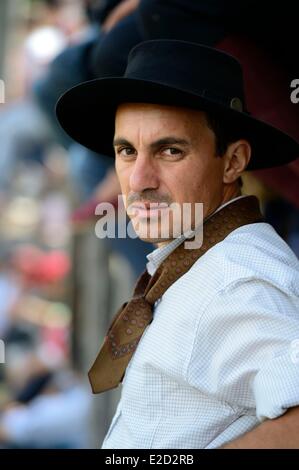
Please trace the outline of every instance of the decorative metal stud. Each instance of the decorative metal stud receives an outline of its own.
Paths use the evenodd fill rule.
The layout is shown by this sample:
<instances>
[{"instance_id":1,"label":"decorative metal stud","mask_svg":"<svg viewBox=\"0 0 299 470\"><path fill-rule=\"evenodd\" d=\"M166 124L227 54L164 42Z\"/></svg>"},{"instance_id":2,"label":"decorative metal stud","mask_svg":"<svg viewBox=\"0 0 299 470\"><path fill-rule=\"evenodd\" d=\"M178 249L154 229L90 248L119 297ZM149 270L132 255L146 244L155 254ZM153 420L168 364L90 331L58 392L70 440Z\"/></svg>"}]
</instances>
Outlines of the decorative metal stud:
<instances>
[{"instance_id":1,"label":"decorative metal stud","mask_svg":"<svg viewBox=\"0 0 299 470\"><path fill-rule=\"evenodd\" d=\"M233 97L230 103L230 108L240 112L244 111L243 110L243 104L239 97Z\"/></svg>"}]
</instances>

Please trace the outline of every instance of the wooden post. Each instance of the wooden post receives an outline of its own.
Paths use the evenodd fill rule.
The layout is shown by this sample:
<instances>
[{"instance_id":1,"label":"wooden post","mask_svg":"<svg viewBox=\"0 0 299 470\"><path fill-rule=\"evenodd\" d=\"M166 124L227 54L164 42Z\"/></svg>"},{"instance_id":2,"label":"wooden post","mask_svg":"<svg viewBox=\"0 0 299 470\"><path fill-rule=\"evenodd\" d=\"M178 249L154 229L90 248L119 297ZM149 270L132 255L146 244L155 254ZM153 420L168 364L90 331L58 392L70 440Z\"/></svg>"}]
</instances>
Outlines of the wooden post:
<instances>
[{"instance_id":1,"label":"wooden post","mask_svg":"<svg viewBox=\"0 0 299 470\"><path fill-rule=\"evenodd\" d=\"M6 45L6 41L8 17L8 0L1 0L0 3L0 79L4 79L4 71L5 59Z\"/></svg>"},{"instance_id":2,"label":"wooden post","mask_svg":"<svg viewBox=\"0 0 299 470\"><path fill-rule=\"evenodd\" d=\"M87 373L95 358L111 320L117 308L129 297L133 281L132 274L129 266L125 260L110 252L107 240L98 240L93 232L85 232L74 236L73 243L73 260L74 264L72 272L72 308L74 313L72 339L73 337L73 363L75 368L81 371L87 380ZM91 446L99 448L107 431L119 397L120 389L93 396L93 408L91 428L92 435Z\"/></svg>"}]
</instances>

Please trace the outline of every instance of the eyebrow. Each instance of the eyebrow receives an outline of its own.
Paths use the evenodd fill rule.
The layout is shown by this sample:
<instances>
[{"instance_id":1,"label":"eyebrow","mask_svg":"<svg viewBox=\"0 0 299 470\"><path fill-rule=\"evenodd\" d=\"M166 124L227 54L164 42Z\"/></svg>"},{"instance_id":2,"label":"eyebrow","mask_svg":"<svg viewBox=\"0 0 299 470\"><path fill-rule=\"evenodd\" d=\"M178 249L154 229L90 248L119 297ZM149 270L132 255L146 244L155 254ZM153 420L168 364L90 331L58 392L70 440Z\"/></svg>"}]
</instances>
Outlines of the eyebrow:
<instances>
[{"instance_id":1,"label":"eyebrow","mask_svg":"<svg viewBox=\"0 0 299 470\"><path fill-rule=\"evenodd\" d=\"M172 145L177 144L187 146L191 145L190 144L186 139L179 138L172 136L168 136L157 140L151 143L150 146L151 148L155 148L159 147L163 145ZM132 147L134 147L135 146L126 139L121 137L114 139L113 144L116 148L116 146L125 145Z\"/></svg>"}]
</instances>

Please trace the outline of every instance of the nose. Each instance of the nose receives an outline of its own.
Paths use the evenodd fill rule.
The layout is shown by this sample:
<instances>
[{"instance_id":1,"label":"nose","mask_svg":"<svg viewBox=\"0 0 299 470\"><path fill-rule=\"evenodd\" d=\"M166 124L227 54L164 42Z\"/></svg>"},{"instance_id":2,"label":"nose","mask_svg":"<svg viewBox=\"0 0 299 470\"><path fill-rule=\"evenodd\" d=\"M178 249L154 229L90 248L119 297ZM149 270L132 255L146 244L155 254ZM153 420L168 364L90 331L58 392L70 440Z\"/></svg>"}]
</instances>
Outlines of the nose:
<instances>
[{"instance_id":1,"label":"nose","mask_svg":"<svg viewBox=\"0 0 299 470\"><path fill-rule=\"evenodd\" d=\"M139 154L134 162L130 176L130 190L134 192L141 192L147 189L157 189L159 185L159 179L158 170L155 165L152 159L143 155Z\"/></svg>"}]
</instances>

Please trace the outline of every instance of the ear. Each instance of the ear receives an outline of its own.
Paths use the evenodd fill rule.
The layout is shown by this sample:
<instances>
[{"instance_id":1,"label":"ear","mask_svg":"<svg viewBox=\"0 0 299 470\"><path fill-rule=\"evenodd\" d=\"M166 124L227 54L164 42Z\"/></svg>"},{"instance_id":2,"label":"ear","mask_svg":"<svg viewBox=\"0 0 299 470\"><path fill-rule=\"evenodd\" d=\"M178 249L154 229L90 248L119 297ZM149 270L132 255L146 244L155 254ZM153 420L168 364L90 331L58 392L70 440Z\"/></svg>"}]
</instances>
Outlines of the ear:
<instances>
[{"instance_id":1,"label":"ear","mask_svg":"<svg viewBox=\"0 0 299 470\"><path fill-rule=\"evenodd\" d=\"M247 140L241 139L229 145L225 153L224 158L224 164L223 183L229 184L235 182L241 175L248 165L251 155L251 146Z\"/></svg>"}]
</instances>

